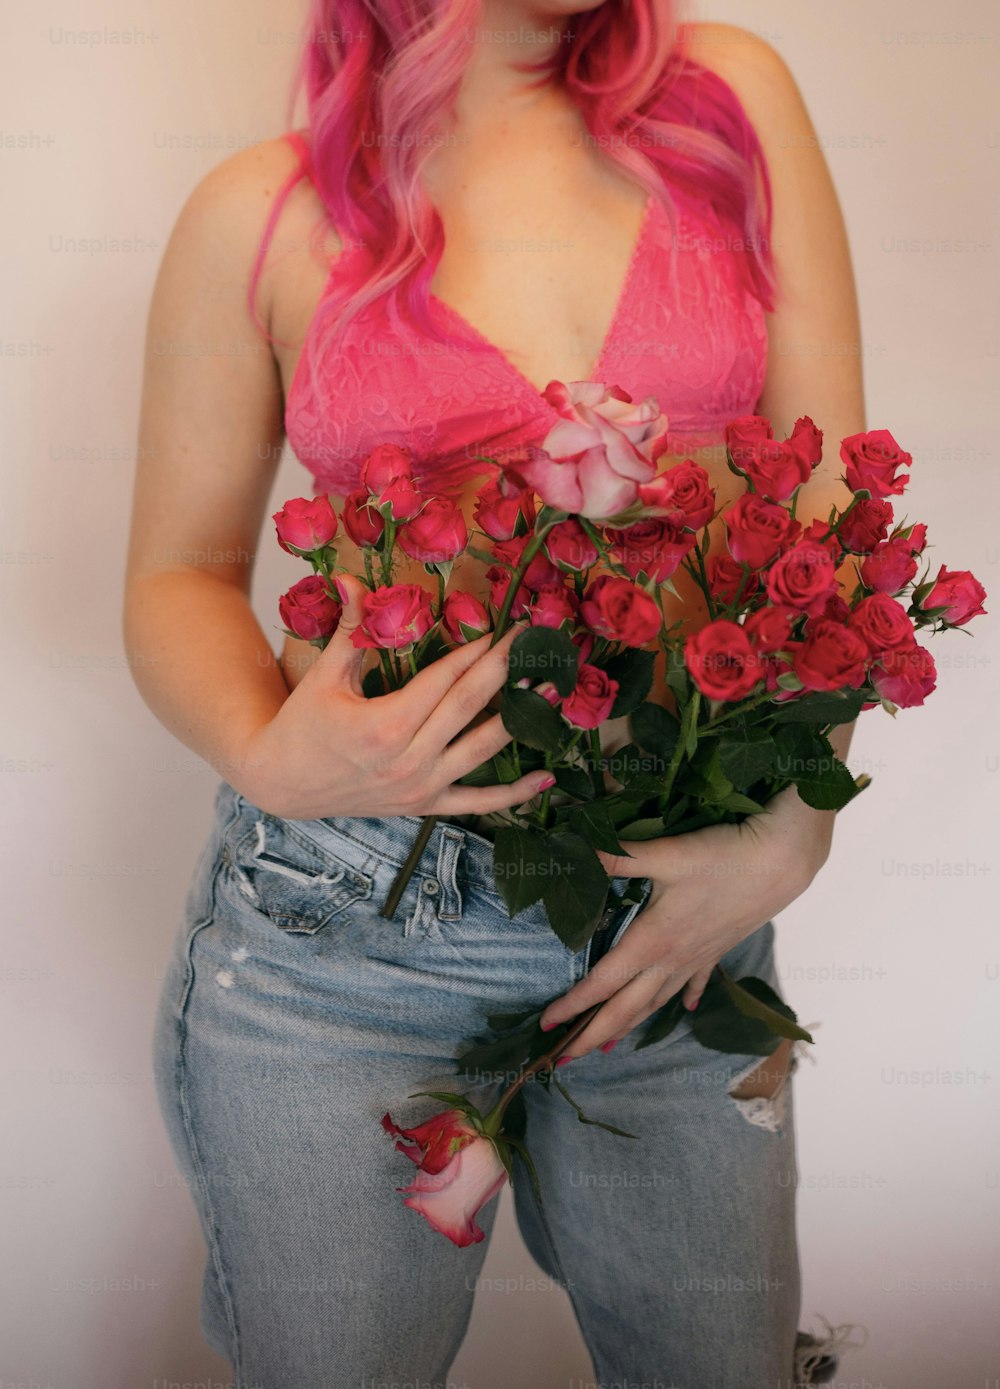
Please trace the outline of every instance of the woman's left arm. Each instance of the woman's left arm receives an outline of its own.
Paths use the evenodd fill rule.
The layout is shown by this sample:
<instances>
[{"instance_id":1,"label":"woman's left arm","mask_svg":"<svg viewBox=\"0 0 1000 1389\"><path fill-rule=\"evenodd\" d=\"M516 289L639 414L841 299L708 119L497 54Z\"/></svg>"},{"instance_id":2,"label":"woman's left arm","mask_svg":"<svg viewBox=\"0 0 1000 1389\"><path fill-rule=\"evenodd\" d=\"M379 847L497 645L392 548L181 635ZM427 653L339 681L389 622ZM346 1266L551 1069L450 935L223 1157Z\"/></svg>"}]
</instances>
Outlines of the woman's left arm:
<instances>
[{"instance_id":1,"label":"woman's left arm","mask_svg":"<svg viewBox=\"0 0 1000 1389\"><path fill-rule=\"evenodd\" d=\"M800 492L796 515L805 523L849 502L851 494L840 480L839 441L865 430L861 335L853 272L844 221L820 142L792 74L772 47L746 30L723 24L691 25L687 48L693 58L722 77L737 94L760 139L770 175L773 198L772 242L779 299L768 319L769 348L765 385L756 409L773 422L776 437L786 437L798 416L809 415L824 432L824 459ZM771 800L766 810L737 825L714 826L683 835L632 843L628 857L598 854L608 873L651 878L653 887L646 905L617 944L573 988L545 1008L541 1020L547 1027L573 1018L599 1002L605 1004L562 1054L574 1058L627 1033L683 989L685 1004L694 1006L715 964L725 953L803 893L828 857L836 813L807 807L793 785ZM854 725L841 725L832 730L829 740L840 760L845 761Z\"/></svg>"}]
</instances>

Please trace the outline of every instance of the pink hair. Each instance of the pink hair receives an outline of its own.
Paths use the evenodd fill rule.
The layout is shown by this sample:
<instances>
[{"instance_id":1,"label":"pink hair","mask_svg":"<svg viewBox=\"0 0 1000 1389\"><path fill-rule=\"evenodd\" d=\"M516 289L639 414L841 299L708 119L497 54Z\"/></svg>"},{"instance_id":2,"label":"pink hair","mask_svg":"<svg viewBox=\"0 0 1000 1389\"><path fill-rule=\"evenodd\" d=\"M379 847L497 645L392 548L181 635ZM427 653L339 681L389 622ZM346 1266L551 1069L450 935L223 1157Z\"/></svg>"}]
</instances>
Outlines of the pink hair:
<instances>
[{"instance_id":1,"label":"pink hair","mask_svg":"<svg viewBox=\"0 0 1000 1389\"><path fill-rule=\"evenodd\" d=\"M322 331L309 367L318 378L317 362L352 316L382 296L434 340L441 340L430 315L428 288L444 246L443 222L419 184L420 167L440 137L438 122L454 101L470 50L467 31L479 23L481 0L311 0L303 52L293 77L289 114L304 83L307 94L313 183L349 256L316 309ZM770 242L772 203L770 181L759 140L737 96L721 78L683 53L670 0L606 0L594 10L570 17L564 40L550 57L517 64L539 86L554 75L574 98L596 143L663 204L673 220L680 201L708 211L741 251L746 285L769 311L777 293ZM254 295L280 205L298 177L293 172L277 195L253 268L247 296L255 320Z\"/></svg>"}]
</instances>

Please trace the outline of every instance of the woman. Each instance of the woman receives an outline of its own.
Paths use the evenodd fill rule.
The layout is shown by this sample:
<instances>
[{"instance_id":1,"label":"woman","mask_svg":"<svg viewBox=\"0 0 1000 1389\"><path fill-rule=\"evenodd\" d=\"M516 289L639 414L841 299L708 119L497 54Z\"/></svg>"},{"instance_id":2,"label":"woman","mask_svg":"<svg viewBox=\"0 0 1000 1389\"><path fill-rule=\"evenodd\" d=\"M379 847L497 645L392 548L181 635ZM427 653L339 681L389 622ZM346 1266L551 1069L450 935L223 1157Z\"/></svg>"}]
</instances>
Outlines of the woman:
<instances>
[{"instance_id":1,"label":"woman","mask_svg":"<svg viewBox=\"0 0 1000 1389\"><path fill-rule=\"evenodd\" d=\"M470 459L544 434L546 382L599 379L657 399L672 423L671 455L702 462L725 503L734 488L720 443L727 419L760 412L782 433L808 412L834 441L865 429L856 302L844 227L818 141L789 70L766 43L730 25L672 26L666 0L525 3L488 0L419 28L412 3L316 4L306 60L311 127L227 158L190 195L165 252L150 312L124 627L136 682L159 720L220 773L214 824L195 873L157 1017L154 1057L163 1115L197 1203L209 1252L202 1297L202 1329L244 1385L309 1389L404 1380L443 1385L465 1333L497 1203L479 1213L487 1239L456 1249L397 1199L405 1165L378 1125L383 1111L414 1125L439 1106L413 1092L455 1085L453 1058L491 1013L546 1004L543 1025L605 1003L565 1052L588 1111L643 1136L629 1151L553 1095L527 1093L528 1132L545 1206L522 1179L513 1186L518 1223L532 1256L571 1299L598 1376L703 1388L820 1383L833 1371L832 1343L800 1334L789 1047L766 1059L705 1052L684 1023L663 1043L636 1051L645 1020L680 989L693 1008L714 964L776 982L772 917L805 890L829 854L833 819L786 791L744 824L641 843L629 860L601 854L610 874L645 878L645 898L613 923L607 951L567 951L535 906L511 922L491 883L490 815L539 793L541 773L495 789L458 783L509 740L490 704L503 683L509 634L491 650L488 637L453 651L398 692L373 701L361 696L360 580L344 578L341 624L325 651L288 639L278 664L249 604L250 578L284 434L338 509L376 443L397 442L470 513L482 483ZM392 919L377 912L425 814L440 817ZM845 497L828 461L802 491L798 515L822 515ZM411 322L386 314L383 293L408 275L432 293ZM358 312L326 357L320 339L348 303ZM532 86L523 63L543 60L551 80ZM360 574L358 553L344 543L339 563ZM843 758L851 731L842 727L830 739ZM409 195L421 242L403 215Z\"/></svg>"}]
</instances>

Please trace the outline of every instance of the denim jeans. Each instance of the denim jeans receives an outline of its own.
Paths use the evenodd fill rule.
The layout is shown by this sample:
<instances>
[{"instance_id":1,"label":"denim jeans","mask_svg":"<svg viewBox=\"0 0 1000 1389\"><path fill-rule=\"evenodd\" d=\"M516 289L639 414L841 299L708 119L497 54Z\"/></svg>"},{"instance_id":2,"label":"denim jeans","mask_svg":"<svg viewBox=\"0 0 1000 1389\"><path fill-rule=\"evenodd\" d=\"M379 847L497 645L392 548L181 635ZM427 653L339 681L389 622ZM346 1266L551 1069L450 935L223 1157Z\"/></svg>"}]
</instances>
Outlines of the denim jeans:
<instances>
[{"instance_id":1,"label":"denim jeans","mask_svg":"<svg viewBox=\"0 0 1000 1389\"><path fill-rule=\"evenodd\" d=\"M216 792L214 823L195 870L163 985L152 1041L158 1099L175 1154L195 1200L208 1252L199 1312L205 1337L234 1367L236 1389L378 1389L405 1384L444 1389L467 1326L499 1199L478 1212L485 1239L460 1249L433 1228L397 1194L416 1170L379 1125L384 1112L410 1128L445 1106L413 1091L443 1089L471 1093L485 1112L501 1086L470 1086L452 1060L485 1027L486 1014L540 1008L587 972L591 944L574 953L551 931L539 903L511 920L493 882L491 842L453 822L438 822L391 920L377 913L420 825L417 817L282 819L263 812L222 780ZM790 1073L775 1102L732 1099L728 1089L761 1058L705 1050L685 1017L667 1039L637 1051L647 1019L605 1054L596 1049L557 1072L587 1114L638 1135L638 1141L583 1122L557 1090L526 1083L527 1142L539 1175L541 1206L518 1158L512 1195L519 1228L531 1257L570 1297L599 1385L633 1382L682 1389L790 1389L802 1382L795 1357L800 1281L795 1225L796 1169ZM757 974L777 988L770 920L723 957L732 975ZM607 943L613 945L644 905L620 906Z\"/></svg>"}]
</instances>

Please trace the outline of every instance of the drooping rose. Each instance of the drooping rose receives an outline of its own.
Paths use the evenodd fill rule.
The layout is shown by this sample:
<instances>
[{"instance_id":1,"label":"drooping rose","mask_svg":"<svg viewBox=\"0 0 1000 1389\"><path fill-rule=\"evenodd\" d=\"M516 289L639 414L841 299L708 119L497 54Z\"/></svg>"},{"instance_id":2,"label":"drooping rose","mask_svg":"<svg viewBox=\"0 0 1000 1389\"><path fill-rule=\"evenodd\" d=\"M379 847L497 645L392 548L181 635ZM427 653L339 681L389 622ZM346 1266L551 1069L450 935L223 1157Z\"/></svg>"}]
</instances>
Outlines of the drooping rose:
<instances>
[{"instance_id":1,"label":"drooping rose","mask_svg":"<svg viewBox=\"0 0 1000 1389\"><path fill-rule=\"evenodd\" d=\"M944 606L946 610L938 618L951 626L962 626L976 616L986 614L983 602L987 596L983 585L968 571L950 571L942 563L932 589L920 605L923 610Z\"/></svg>"},{"instance_id":2,"label":"drooping rose","mask_svg":"<svg viewBox=\"0 0 1000 1389\"><path fill-rule=\"evenodd\" d=\"M474 509L474 518L478 527L487 535L496 540L510 539L530 531L535 521L536 511L533 495L529 489L515 485L505 472L501 471L496 478L489 481L481 488Z\"/></svg>"},{"instance_id":3,"label":"drooping rose","mask_svg":"<svg viewBox=\"0 0 1000 1389\"><path fill-rule=\"evenodd\" d=\"M551 381L542 395L561 417L548 432L539 449L527 451L525 458L507 461L506 469L520 485L531 488L551 507L592 519L611 518L636 500L639 484L649 482L656 474L650 457L666 435L666 422L652 396L637 404L622 388L593 382L566 383Z\"/></svg>"},{"instance_id":4,"label":"drooping rose","mask_svg":"<svg viewBox=\"0 0 1000 1389\"><path fill-rule=\"evenodd\" d=\"M793 669L807 691L829 691L859 686L863 683L870 654L867 645L858 634L845 624L831 620L808 623L804 641L795 647L793 655Z\"/></svg>"},{"instance_id":5,"label":"drooping rose","mask_svg":"<svg viewBox=\"0 0 1000 1389\"><path fill-rule=\"evenodd\" d=\"M598 550L577 519L572 517L553 526L545 537L544 548L550 559L561 569L571 573L582 571L589 568L598 560Z\"/></svg>"},{"instance_id":6,"label":"drooping rose","mask_svg":"<svg viewBox=\"0 0 1000 1389\"><path fill-rule=\"evenodd\" d=\"M332 635L339 623L342 610L341 604L331 597L321 577L315 574L301 579L279 598L279 613L285 626L302 640L311 641Z\"/></svg>"},{"instance_id":7,"label":"drooping rose","mask_svg":"<svg viewBox=\"0 0 1000 1389\"><path fill-rule=\"evenodd\" d=\"M561 570L548 558L543 545L531 559L523 577L523 585L532 591L549 584L562 582ZM534 536L528 534L507 540L494 542L492 552L498 559L515 568L519 565L524 550Z\"/></svg>"},{"instance_id":8,"label":"drooping rose","mask_svg":"<svg viewBox=\"0 0 1000 1389\"><path fill-rule=\"evenodd\" d=\"M311 499L296 498L286 501L281 509L271 516L275 524L279 546L288 553L310 552L322 549L333 539L337 531L337 517L327 496L323 495Z\"/></svg>"},{"instance_id":9,"label":"drooping rose","mask_svg":"<svg viewBox=\"0 0 1000 1389\"><path fill-rule=\"evenodd\" d=\"M685 665L696 687L709 698L717 700L738 700L749 694L763 677L763 665L746 632L740 625L727 619L716 619L688 637L684 649Z\"/></svg>"},{"instance_id":10,"label":"drooping rose","mask_svg":"<svg viewBox=\"0 0 1000 1389\"><path fill-rule=\"evenodd\" d=\"M836 567L825 545L807 540L801 540L777 558L766 574L765 586L771 601L807 611L837 589Z\"/></svg>"},{"instance_id":11,"label":"drooping rose","mask_svg":"<svg viewBox=\"0 0 1000 1389\"><path fill-rule=\"evenodd\" d=\"M888 430L873 430L847 437L841 443L840 456L845 464L847 485L855 492L867 490L874 499L902 494L909 480L909 474L900 474L898 470L912 465L912 457L899 446Z\"/></svg>"},{"instance_id":12,"label":"drooping rose","mask_svg":"<svg viewBox=\"0 0 1000 1389\"><path fill-rule=\"evenodd\" d=\"M863 597L850 614L848 624L865 642L870 652L874 654L911 645L913 641L913 624L904 607L888 594L879 591Z\"/></svg>"},{"instance_id":13,"label":"drooping rose","mask_svg":"<svg viewBox=\"0 0 1000 1389\"><path fill-rule=\"evenodd\" d=\"M468 542L468 530L464 515L455 503L443 497L428 498L417 515L400 526L397 536L399 547L411 558L427 563L442 563L453 559L463 552Z\"/></svg>"},{"instance_id":14,"label":"drooping rose","mask_svg":"<svg viewBox=\"0 0 1000 1389\"><path fill-rule=\"evenodd\" d=\"M871 681L880 697L901 708L920 706L936 686L936 667L930 651L914 642L912 646L888 650L882 653L871 671Z\"/></svg>"},{"instance_id":15,"label":"drooping rose","mask_svg":"<svg viewBox=\"0 0 1000 1389\"><path fill-rule=\"evenodd\" d=\"M456 644L464 644L476 639L490 630L490 620L485 607L480 600L470 593L462 591L452 591L446 595L442 608L442 627L447 637Z\"/></svg>"},{"instance_id":16,"label":"drooping rose","mask_svg":"<svg viewBox=\"0 0 1000 1389\"><path fill-rule=\"evenodd\" d=\"M726 553L709 556L706 566L709 590L713 598L727 606L735 602L738 592L742 603L759 589L759 576L752 570L744 571L743 566Z\"/></svg>"},{"instance_id":17,"label":"drooping rose","mask_svg":"<svg viewBox=\"0 0 1000 1389\"><path fill-rule=\"evenodd\" d=\"M619 690L619 682L608 676L606 672L590 664L584 663L578 667L577 681L573 691L562 701L561 712L566 721L575 727L590 729L598 727L609 715Z\"/></svg>"},{"instance_id":18,"label":"drooping rose","mask_svg":"<svg viewBox=\"0 0 1000 1389\"><path fill-rule=\"evenodd\" d=\"M643 506L653 509L653 513L683 512L686 525L692 530L698 530L708 524L714 513L716 497L715 488L711 487L707 470L691 460L685 460L661 472L651 482L638 485L639 499Z\"/></svg>"},{"instance_id":19,"label":"drooping rose","mask_svg":"<svg viewBox=\"0 0 1000 1389\"><path fill-rule=\"evenodd\" d=\"M631 647L641 647L658 636L662 625L662 615L659 607L649 595L626 579L617 576L601 575L589 584L580 603L579 618L592 633Z\"/></svg>"},{"instance_id":20,"label":"drooping rose","mask_svg":"<svg viewBox=\"0 0 1000 1389\"><path fill-rule=\"evenodd\" d=\"M724 516L729 550L735 560L748 564L754 569L764 568L801 530L799 522L784 508L749 492L740 497L727 511Z\"/></svg>"},{"instance_id":21,"label":"drooping rose","mask_svg":"<svg viewBox=\"0 0 1000 1389\"><path fill-rule=\"evenodd\" d=\"M361 471L362 483L369 493L378 497L396 479L412 480L412 460L408 451L391 444L382 444L375 447L365 458Z\"/></svg>"},{"instance_id":22,"label":"drooping rose","mask_svg":"<svg viewBox=\"0 0 1000 1389\"><path fill-rule=\"evenodd\" d=\"M563 583L544 585L534 593L529 615L531 624L556 628L575 622L578 604L575 594Z\"/></svg>"},{"instance_id":23,"label":"drooping rose","mask_svg":"<svg viewBox=\"0 0 1000 1389\"><path fill-rule=\"evenodd\" d=\"M351 634L352 643L359 648L374 648L407 650L428 633L435 623L430 593L416 584L397 584L382 586L365 595L363 602L363 618L361 623Z\"/></svg>"},{"instance_id":24,"label":"drooping rose","mask_svg":"<svg viewBox=\"0 0 1000 1389\"><path fill-rule=\"evenodd\" d=\"M790 639L794 622L801 617L801 612L794 608L782 605L769 605L747 615L743 624L743 628L758 651L768 653L783 649Z\"/></svg>"},{"instance_id":25,"label":"drooping rose","mask_svg":"<svg viewBox=\"0 0 1000 1389\"><path fill-rule=\"evenodd\" d=\"M377 547L381 541L385 528L385 520L374 504L374 499L366 489L358 489L348 494L345 498L341 513L344 529L355 544L361 547Z\"/></svg>"},{"instance_id":26,"label":"drooping rose","mask_svg":"<svg viewBox=\"0 0 1000 1389\"><path fill-rule=\"evenodd\" d=\"M891 503L883 499L872 497L858 502L851 508L838 531L838 536L846 551L858 554L869 554L878 543L886 539L889 525L893 519L893 509Z\"/></svg>"},{"instance_id":27,"label":"drooping rose","mask_svg":"<svg viewBox=\"0 0 1000 1389\"><path fill-rule=\"evenodd\" d=\"M607 534L612 555L633 578L647 577L657 583L662 583L673 575L697 542L697 535L686 528L683 516L674 514L639 521L623 529L607 528Z\"/></svg>"},{"instance_id":28,"label":"drooping rose","mask_svg":"<svg viewBox=\"0 0 1000 1389\"><path fill-rule=\"evenodd\" d=\"M404 1204L420 1213L432 1227L460 1247L481 1241L486 1236L475 1220L477 1214L501 1189L507 1179L506 1168L492 1140L478 1132L460 1109L450 1109L411 1129L399 1128L387 1112L380 1121L386 1132L398 1138L394 1147L413 1161L419 1168L411 1185L396 1189L405 1193Z\"/></svg>"},{"instance_id":29,"label":"drooping rose","mask_svg":"<svg viewBox=\"0 0 1000 1389\"><path fill-rule=\"evenodd\" d=\"M919 566L907 541L902 539L890 540L879 543L865 558L860 568L860 576L864 585L870 589L891 594L897 593L913 579Z\"/></svg>"},{"instance_id":30,"label":"drooping rose","mask_svg":"<svg viewBox=\"0 0 1000 1389\"><path fill-rule=\"evenodd\" d=\"M773 426L767 418L754 415L736 418L727 425L725 431L726 445L735 465L740 468L753 449L773 438Z\"/></svg>"}]
</instances>

